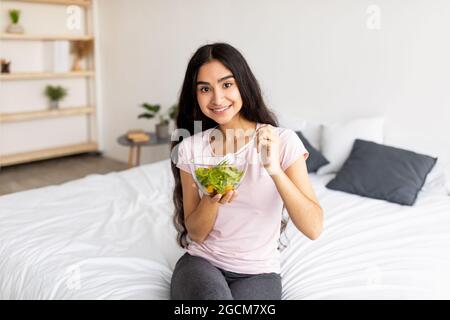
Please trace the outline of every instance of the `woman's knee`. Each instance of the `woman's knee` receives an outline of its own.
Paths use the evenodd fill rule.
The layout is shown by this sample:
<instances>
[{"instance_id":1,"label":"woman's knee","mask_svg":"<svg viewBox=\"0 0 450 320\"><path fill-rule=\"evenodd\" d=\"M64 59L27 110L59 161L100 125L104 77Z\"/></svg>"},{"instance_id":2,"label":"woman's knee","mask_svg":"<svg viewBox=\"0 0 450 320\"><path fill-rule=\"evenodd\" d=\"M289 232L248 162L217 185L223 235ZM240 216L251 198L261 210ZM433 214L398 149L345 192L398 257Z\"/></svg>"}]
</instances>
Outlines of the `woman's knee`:
<instances>
[{"instance_id":1,"label":"woman's knee","mask_svg":"<svg viewBox=\"0 0 450 320\"><path fill-rule=\"evenodd\" d=\"M176 300L194 300L225 300L232 299L231 291L224 277L220 271L206 260L202 258L193 256L187 254L178 261L172 276L171 285L171 299Z\"/></svg>"},{"instance_id":2,"label":"woman's knee","mask_svg":"<svg viewBox=\"0 0 450 320\"><path fill-rule=\"evenodd\" d=\"M230 286L234 299L239 300L280 300L282 295L282 288L281 275L274 273L270 273L266 274L262 274L238 280L232 283Z\"/></svg>"}]
</instances>

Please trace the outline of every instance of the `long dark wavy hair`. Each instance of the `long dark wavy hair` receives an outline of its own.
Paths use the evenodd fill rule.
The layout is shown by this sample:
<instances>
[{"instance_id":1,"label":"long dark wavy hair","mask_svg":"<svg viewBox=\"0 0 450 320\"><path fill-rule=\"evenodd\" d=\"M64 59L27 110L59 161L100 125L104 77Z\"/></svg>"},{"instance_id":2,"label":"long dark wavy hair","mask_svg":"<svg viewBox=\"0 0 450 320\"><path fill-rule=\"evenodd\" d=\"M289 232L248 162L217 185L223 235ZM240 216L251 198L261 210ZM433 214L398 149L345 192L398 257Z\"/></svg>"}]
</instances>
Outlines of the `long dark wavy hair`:
<instances>
[{"instance_id":1,"label":"long dark wavy hair","mask_svg":"<svg viewBox=\"0 0 450 320\"><path fill-rule=\"evenodd\" d=\"M184 129L188 131L190 135L194 135L194 121L201 121L201 127L203 131L219 125L214 121L203 114L198 103L196 93L196 83L199 69L203 65L213 60L219 61L232 72L239 90L243 103L240 114L243 118L250 121L267 124L278 127L278 120L274 113L270 111L264 103L260 87L248 64L241 53L232 46L226 43L215 43L201 46L191 58L188 64L178 103L179 108L176 120L176 125L177 129ZM173 199L175 210L173 220L178 233L177 240L181 247L186 248L188 243L187 240L187 231L184 219L182 185L180 175L180 170L176 167L176 163L172 162L172 172L174 177L175 183L173 195ZM177 145L183 140L177 139L172 139L171 150L171 155L177 155ZM285 229L287 221L282 219L281 232Z\"/></svg>"}]
</instances>

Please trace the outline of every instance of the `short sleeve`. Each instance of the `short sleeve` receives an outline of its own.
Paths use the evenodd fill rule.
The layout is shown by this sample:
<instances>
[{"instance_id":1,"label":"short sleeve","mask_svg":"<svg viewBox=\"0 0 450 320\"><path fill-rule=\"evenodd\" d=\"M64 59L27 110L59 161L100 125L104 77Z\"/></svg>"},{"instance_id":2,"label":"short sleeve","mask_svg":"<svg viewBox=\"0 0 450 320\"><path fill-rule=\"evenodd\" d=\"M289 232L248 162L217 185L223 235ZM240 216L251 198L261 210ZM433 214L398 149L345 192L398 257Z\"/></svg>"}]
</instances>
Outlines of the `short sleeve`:
<instances>
[{"instance_id":1,"label":"short sleeve","mask_svg":"<svg viewBox=\"0 0 450 320\"><path fill-rule=\"evenodd\" d=\"M188 173L191 173L191 169L190 169L188 153L186 149L186 142L184 139L182 142L177 145L178 151L178 155L177 162L176 166L180 169Z\"/></svg>"},{"instance_id":2,"label":"short sleeve","mask_svg":"<svg viewBox=\"0 0 450 320\"><path fill-rule=\"evenodd\" d=\"M309 156L309 153L298 136L293 130L289 129L284 129L280 134L281 152L280 156L281 160L281 166L283 171L287 169L291 165L301 157L302 157L306 160Z\"/></svg>"}]
</instances>

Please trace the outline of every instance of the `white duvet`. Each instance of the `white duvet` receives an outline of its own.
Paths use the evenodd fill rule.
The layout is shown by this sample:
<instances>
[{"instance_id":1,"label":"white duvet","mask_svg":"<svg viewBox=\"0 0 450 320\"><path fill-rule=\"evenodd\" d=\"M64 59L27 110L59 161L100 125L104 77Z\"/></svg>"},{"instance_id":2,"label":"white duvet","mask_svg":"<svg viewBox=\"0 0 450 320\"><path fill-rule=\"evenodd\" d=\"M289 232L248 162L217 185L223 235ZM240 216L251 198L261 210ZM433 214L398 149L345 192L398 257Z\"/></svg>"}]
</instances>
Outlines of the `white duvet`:
<instances>
[{"instance_id":1,"label":"white duvet","mask_svg":"<svg viewBox=\"0 0 450 320\"><path fill-rule=\"evenodd\" d=\"M183 252L175 242L176 235L172 222L172 176L168 160L120 172L103 175L93 175L61 185L26 191L0 197L0 299L168 299L171 275L176 262ZM283 299L419 299L450 298L450 197L432 192L421 192L414 207L403 206L326 189L325 184L334 176L310 174L310 178L325 213L324 231L318 240L311 241L298 232L293 225L289 224L283 241L289 245L282 252Z\"/></svg>"}]
</instances>

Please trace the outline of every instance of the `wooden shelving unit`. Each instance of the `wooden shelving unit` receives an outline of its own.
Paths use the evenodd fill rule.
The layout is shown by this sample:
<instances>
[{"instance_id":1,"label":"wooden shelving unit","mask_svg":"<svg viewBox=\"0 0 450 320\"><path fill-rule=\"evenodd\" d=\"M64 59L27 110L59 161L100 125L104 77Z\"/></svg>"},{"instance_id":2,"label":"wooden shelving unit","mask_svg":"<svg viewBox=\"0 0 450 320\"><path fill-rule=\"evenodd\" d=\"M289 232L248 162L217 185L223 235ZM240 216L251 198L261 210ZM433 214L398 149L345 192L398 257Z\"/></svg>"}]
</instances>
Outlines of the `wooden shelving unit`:
<instances>
[{"instance_id":1,"label":"wooden shelving unit","mask_svg":"<svg viewBox=\"0 0 450 320\"><path fill-rule=\"evenodd\" d=\"M89 0L9 0L7 1L16 2L35 3L47 4L64 5L75 5L84 6L86 7L91 5L91 1Z\"/></svg>"},{"instance_id":2,"label":"wooden shelving unit","mask_svg":"<svg viewBox=\"0 0 450 320\"><path fill-rule=\"evenodd\" d=\"M96 114L95 102L90 99L91 95L95 92L93 81L95 75L94 64L94 51L88 58L87 70L67 72L19 72L4 74L0 74L0 82L13 81L51 79L84 78L87 86L87 106L67 107L54 110L50 110L46 108L39 110L16 112L2 112L0 107L0 126L3 124L10 126L14 126L16 122L22 122L26 121L33 122L39 121L43 119L55 119L65 117L82 116L86 116L91 123ZM95 41L92 31L92 22L86 20L88 16L92 19L92 14L88 15L88 11L92 9L92 0L0 0L0 2L10 2L38 4L61 5L67 6L72 5L83 6L86 15L85 24L86 34L82 35L60 34L53 35L47 34L12 34L0 33L0 41L14 45L12 42L19 41L34 41L38 42L47 41L58 41L62 40L73 41ZM87 131L88 141L84 141L79 143L48 148L41 150L32 150L24 152L9 154L0 154L0 166L6 166L80 153L98 151L98 146L92 137L92 132L95 130L88 126ZM65 133L57 132L58 136ZM9 139L3 135L2 139ZM33 13L29 10L28 16Z\"/></svg>"},{"instance_id":3,"label":"wooden shelving unit","mask_svg":"<svg viewBox=\"0 0 450 320\"><path fill-rule=\"evenodd\" d=\"M0 34L0 40L6 40L29 41L54 41L58 40L77 41L93 41L93 35L50 35L28 34L6 34L2 33L4 34Z\"/></svg>"},{"instance_id":4,"label":"wooden shelving unit","mask_svg":"<svg viewBox=\"0 0 450 320\"><path fill-rule=\"evenodd\" d=\"M65 78L88 77L92 77L96 74L94 71L80 71L76 72L55 73L49 72L29 72L4 74L0 74L0 80L18 80L49 79Z\"/></svg>"},{"instance_id":5,"label":"wooden shelving unit","mask_svg":"<svg viewBox=\"0 0 450 320\"><path fill-rule=\"evenodd\" d=\"M13 113L0 113L0 122L6 123L7 122L15 122L20 121L33 120L45 118L52 118L68 116L75 116L80 115L91 114L95 112L95 108L91 107L72 107L68 108L63 108L55 110L46 110L32 111Z\"/></svg>"},{"instance_id":6,"label":"wooden shelving unit","mask_svg":"<svg viewBox=\"0 0 450 320\"><path fill-rule=\"evenodd\" d=\"M98 145L94 142L90 142L86 143L83 143L46 149L42 150L33 151L14 154L2 156L0 154L0 166L6 166L34 161L47 159L80 153L97 151Z\"/></svg>"}]
</instances>

